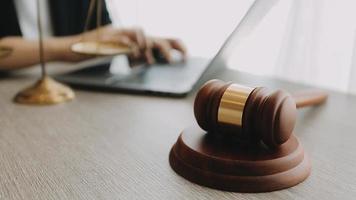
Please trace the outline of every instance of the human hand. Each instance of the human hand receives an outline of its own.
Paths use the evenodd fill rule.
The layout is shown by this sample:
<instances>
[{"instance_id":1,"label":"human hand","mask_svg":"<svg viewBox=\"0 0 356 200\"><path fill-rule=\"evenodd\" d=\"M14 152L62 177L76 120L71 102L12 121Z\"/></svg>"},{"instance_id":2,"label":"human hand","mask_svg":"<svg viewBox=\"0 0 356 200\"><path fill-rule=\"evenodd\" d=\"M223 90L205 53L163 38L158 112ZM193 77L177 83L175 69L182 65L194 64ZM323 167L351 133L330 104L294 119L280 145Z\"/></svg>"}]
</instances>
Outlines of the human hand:
<instances>
[{"instance_id":1,"label":"human hand","mask_svg":"<svg viewBox=\"0 0 356 200\"><path fill-rule=\"evenodd\" d=\"M149 64L152 64L159 60L164 60L169 63L173 62L172 55L172 50L178 50L182 55L183 60L185 60L187 53L186 49L184 45L180 40L176 39L156 37L152 37L145 35L142 29L137 28L129 29L118 29L111 26L106 26L99 29L99 33L92 31L85 33L84 37L88 40L98 40L102 42L115 42L127 45L133 48L133 52L129 56L131 63L139 63L145 62Z\"/></svg>"}]
</instances>

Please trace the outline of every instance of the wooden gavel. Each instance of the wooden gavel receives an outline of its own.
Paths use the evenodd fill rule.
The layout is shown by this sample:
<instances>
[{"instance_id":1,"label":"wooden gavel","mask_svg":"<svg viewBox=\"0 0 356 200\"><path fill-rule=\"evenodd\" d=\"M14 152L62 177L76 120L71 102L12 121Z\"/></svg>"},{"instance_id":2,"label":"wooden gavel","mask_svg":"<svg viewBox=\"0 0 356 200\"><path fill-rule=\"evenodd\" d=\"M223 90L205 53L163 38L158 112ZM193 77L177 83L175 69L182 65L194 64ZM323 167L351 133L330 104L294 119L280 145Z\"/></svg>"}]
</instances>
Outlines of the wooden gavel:
<instances>
[{"instance_id":1,"label":"wooden gavel","mask_svg":"<svg viewBox=\"0 0 356 200\"><path fill-rule=\"evenodd\" d=\"M290 137L295 126L297 115L297 108L305 107L322 103L327 99L327 94L317 90L301 92L294 95L291 95L284 91L280 90L273 90L263 87L259 87L253 88L229 82L225 82L218 80L212 80L204 84L197 94L194 105L194 109L195 117L200 127L205 130L212 133L225 134L231 135L244 142L253 143L262 142L267 146L271 148L277 147L286 142Z\"/></svg>"}]
</instances>

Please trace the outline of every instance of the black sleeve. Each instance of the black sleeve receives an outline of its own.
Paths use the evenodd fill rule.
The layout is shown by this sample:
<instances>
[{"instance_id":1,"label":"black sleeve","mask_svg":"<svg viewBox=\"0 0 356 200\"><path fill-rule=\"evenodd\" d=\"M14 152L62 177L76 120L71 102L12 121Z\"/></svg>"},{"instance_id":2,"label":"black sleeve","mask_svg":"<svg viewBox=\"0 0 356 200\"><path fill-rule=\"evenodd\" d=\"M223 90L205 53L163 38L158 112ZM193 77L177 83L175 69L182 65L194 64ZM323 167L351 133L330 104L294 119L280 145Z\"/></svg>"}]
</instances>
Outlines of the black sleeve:
<instances>
[{"instance_id":1,"label":"black sleeve","mask_svg":"<svg viewBox=\"0 0 356 200\"><path fill-rule=\"evenodd\" d=\"M1 0L0 7L0 38L8 36L18 36L22 35L21 33L15 7L13 0Z\"/></svg>"},{"instance_id":2,"label":"black sleeve","mask_svg":"<svg viewBox=\"0 0 356 200\"><path fill-rule=\"evenodd\" d=\"M53 27L55 36L64 36L77 34L83 32L86 19L89 7L90 0L49 0ZM101 16L102 21L101 24L106 25L112 23L106 6L105 0L102 0L103 4L102 17ZM93 17L92 15L89 27L89 30L96 28L96 11Z\"/></svg>"}]
</instances>

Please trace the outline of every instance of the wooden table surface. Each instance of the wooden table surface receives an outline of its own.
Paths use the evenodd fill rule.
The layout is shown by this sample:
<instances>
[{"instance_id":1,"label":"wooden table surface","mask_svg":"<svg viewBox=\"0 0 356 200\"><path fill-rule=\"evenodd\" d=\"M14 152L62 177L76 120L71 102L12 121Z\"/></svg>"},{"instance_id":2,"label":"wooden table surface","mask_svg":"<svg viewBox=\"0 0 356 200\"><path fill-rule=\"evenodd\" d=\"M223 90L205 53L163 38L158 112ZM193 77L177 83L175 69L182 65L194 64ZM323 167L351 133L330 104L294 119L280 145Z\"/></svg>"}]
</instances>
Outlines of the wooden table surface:
<instances>
[{"instance_id":1,"label":"wooden table surface","mask_svg":"<svg viewBox=\"0 0 356 200\"><path fill-rule=\"evenodd\" d=\"M330 97L327 103L316 108L310 108L299 111L296 133L311 158L313 166L311 176L304 182L292 188L270 193L248 194L225 192L204 187L191 183L177 175L170 167L168 161L169 151L183 128L195 123L192 108L195 92L186 98L178 99L160 97L81 91L76 91L77 99L71 103L42 107L18 105L12 103L12 99L16 92L34 81L28 77L0 77L0 199L204 199L356 199L356 97L330 91ZM292 91L304 88L303 86L277 80L267 79L233 71L226 71L217 77L224 80L232 80L252 86L267 86L273 88L282 88Z\"/></svg>"}]
</instances>

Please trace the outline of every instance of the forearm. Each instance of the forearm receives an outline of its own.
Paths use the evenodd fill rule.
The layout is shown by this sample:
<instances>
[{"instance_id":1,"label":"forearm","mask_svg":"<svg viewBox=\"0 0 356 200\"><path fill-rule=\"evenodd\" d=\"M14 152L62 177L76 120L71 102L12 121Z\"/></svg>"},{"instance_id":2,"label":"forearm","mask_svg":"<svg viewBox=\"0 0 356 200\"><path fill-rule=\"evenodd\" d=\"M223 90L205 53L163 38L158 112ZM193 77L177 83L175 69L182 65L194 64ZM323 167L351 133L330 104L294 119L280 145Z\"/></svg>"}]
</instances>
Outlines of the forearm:
<instances>
[{"instance_id":1,"label":"forearm","mask_svg":"<svg viewBox=\"0 0 356 200\"><path fill-rule=\"evenodd\" d=\"M12 70L24 68L40 63L39 56L39 46L38 41L32 40L28 40L21 37L7 37L0 40L0 46L10 47L12 50L11 54L8 57L0 59L0 70ZM79 55L75 55L70 52L70 48L71 44L77 41L77 37L73 36L71 37L55 38L51 38L45 39L44 44L44 58L46 62L61 60L76 60Z\"/></svg>"}]
</instances>

